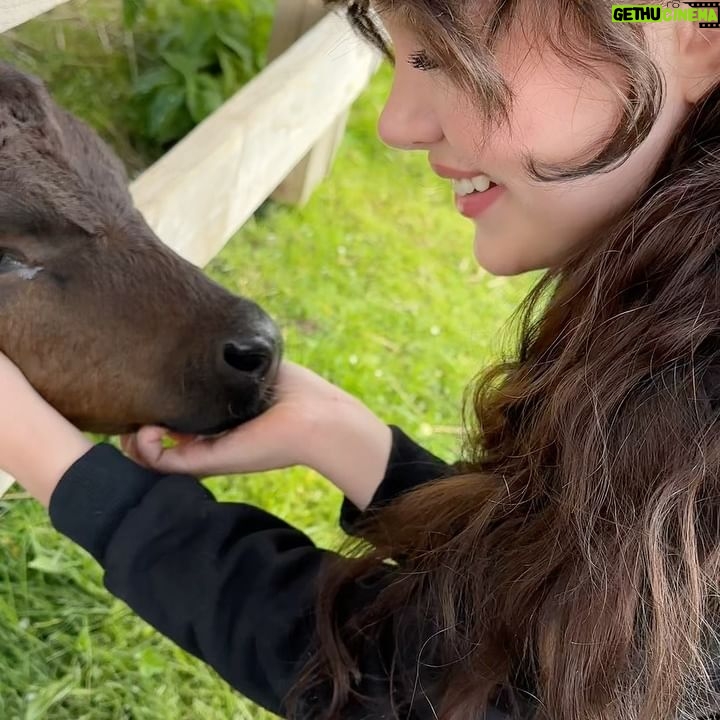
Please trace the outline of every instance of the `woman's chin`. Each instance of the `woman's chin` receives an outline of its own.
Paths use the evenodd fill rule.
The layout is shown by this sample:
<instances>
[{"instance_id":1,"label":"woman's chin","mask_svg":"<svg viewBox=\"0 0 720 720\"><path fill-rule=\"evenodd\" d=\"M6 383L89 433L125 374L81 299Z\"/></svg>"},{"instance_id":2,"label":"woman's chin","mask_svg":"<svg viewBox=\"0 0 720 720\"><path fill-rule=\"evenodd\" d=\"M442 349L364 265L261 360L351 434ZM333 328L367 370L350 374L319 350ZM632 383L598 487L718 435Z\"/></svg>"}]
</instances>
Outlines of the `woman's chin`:
<instances>
[{"instance_id":1,"label":"woman's chin","mask_svg":"<svg viewBox=\"0 0 720 720\"><path fill-rule=\"evenodd\" d=\"M478 247L476 242L474 255L477 262L480 267L490 274L497 277L507 277L519 275L532 269L531 267L526 267L524 263L519 263L516 258L507 255L501 250L490 253L486 247Z\"/></svg>"},{"instance_id":2,"label":"woman's chin","mask_svg":"<svg viewBox=\"0 0 720 720\"><path fill-rule=\"evenodd\" d=\"M548 262L530 251L526 253L520 252L509 239L491 238L484 234L476 233L474 244L474 256L479 266L491 275L498 277L509 277L516 276L548 267Z\"/></svg>"}]
</instances>

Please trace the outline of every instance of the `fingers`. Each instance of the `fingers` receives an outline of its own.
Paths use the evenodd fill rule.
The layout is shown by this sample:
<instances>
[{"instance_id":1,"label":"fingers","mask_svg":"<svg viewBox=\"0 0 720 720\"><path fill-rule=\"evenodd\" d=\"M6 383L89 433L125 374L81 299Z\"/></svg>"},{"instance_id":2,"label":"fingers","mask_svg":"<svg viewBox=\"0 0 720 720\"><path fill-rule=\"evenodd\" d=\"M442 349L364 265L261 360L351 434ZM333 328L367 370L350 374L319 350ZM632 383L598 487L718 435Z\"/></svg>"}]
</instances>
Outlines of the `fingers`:
<instances>
[{"instance_id":1,"label":"fingers","mask_svg":"<svg viewBox=\"0 0 720 720\"><path fill-rule=\"evenodd\" d=\"M166 473L193 474L199 476L206 474L202 465L206 448L196 447L191 454L184 450L192 443L201 443L200 439L194 436L173 433L164 428L156 426L147 426L140 429L137 433L120 436L120 444L123 451L135 462L147 468ZM166 447L165 443L169 437L179 444L174 447ZM211 441L205 440L203 444L208 445Z\"/></svg>"},{"instance_id":2,"label":"fingers","mask_svg":"<svg viewBox=\"0 0 720 720\"><path fill-rule=\"evenodd\" d=\"M159 469L158 463L162 458L165 449L163 444L163 440L167 434L167 430L163 428L154 426L147 426L140 429L134 437L134 449L141 461L154 468Z\"/></svg>"},{"instance_id":3,"label":"fingers","mask_svg":"<svg viewBox=\"0 0 720 720\"><path fill-rule=\"evenodd\" d=\"M135 434L128 434L120 436L120 443L122 451L135 462L148 468L147 464L139 455L137 444L137 439Z\"/></svg>"},{"instance_id":4,"label":"fingers","mask_svg":"<svg viewBox=\"0 0 720 720\"><path fill-rule=\"evenodd\" d=\"M192 436L169 433L165 428L153 426L142 427L136 434L122 437L121 442L124 451L134 460L140 464L166 474L185 474L200 478L219 475L252 473L284 468L297 463L293 455L288 455L287 428L287 412L279 412L271 410L223 435L211 437ZM166 443L168 436L179 442L175 447L167 447Z\"/></svg>"},{"instance_id":5,"label":"fingers","mask_svg":"<svg viewBox=\"0 0 720 720\"><path fill-rule=\"evenodd\" d=\"M142 427L129 443L130 451L137 457L139 462L157 471L165 473L186 474L202 477L212 474L222 474L221 459L214 450L218 440L167 432L165 428L152 426ZM166 447L165 442L168 436L179 443L173 447Z\"/></svg>"}]
</instances>

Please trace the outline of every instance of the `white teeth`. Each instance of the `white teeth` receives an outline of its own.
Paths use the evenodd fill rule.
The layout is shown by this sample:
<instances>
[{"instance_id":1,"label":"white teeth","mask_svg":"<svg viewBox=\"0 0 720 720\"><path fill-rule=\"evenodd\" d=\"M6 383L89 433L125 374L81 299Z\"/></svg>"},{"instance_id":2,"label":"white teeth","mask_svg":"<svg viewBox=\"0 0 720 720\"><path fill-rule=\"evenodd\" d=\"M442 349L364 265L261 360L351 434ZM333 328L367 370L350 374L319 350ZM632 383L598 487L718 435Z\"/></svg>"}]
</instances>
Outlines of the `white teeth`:
<instances>
[{"instance_id":1,"label":"white teeth","mask_svg":"<svg viewBox=\"0 0 720 720\"><path fill-rule=\"evenodd\" d=\"M490 186L491 180L486 176L483 175L472 178L472 182L476 191L483 192L487 190Z\"/></svg>"},{"instance_id":2,"label":"white teeth","mask_svg":"<svg viewBox=\"0 0 720 720\"><path fill-rule=\"evenodd\" d=\"M491 181L486 175L479 175L470 179L452 180L454 190L457 195L462 196L468 195L475 191L480 192L485 192L490 187Z\"/></svg>"},{"instance_id":3,"label":"white teeth","mask_svg":"<svg viewBox=\"0 0 720 720\"><path fill-rule=\"evenodd\" d=\"M468 195L475 191L475 188L472 179L461 179L459 180L454 180L452 181L454 189L456 194L462 196Z\"/></svg>"}]
</instances>

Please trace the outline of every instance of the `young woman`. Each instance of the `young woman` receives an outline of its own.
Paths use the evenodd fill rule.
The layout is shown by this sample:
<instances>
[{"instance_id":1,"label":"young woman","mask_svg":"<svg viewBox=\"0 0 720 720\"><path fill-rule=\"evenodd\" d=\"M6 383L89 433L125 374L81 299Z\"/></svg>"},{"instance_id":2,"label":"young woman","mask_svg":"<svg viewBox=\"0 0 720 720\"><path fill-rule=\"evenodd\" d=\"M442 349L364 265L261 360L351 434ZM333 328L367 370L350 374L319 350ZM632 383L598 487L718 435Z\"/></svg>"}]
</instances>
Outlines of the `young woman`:
<instances>
[{"instance_id":1,"label":"young woman","mask_svg":"<svg viewBox=\"0 0 720 720\"><path fill-rule=\"evenodd\" d=\"M173 450L163 450L160 428L146 428L123 444L133 461L108 445L93 446L44 402L5 358L0 365L0 464L50 509L54 526L91 552L105 568L107 587L172 640L212 665L241 692L278 713L297 718L547 718L551 720L659 720L715 717L720 711L720 408L720 31L693 22L613 23L610 0L377 0L346 0L353 24L395 58L395 82L379 124L380 138L396 148L426 152L432 169L455 184L457 209L474 222L474 257L490 272L507 275L547 267L546 276L527 300L517 357L485 372L475 383L463 462L447 466L344 392L297 365L283 365L276 404L266 414L218 440L187 439ZM307 537L272 515L248 505L218 503L192 476L259 471L298 464L315 468L344 491L343 525L366 542L355 559L316 549ZM33 443L43 437L42 457Z\"/></svg>"}]
</instances>

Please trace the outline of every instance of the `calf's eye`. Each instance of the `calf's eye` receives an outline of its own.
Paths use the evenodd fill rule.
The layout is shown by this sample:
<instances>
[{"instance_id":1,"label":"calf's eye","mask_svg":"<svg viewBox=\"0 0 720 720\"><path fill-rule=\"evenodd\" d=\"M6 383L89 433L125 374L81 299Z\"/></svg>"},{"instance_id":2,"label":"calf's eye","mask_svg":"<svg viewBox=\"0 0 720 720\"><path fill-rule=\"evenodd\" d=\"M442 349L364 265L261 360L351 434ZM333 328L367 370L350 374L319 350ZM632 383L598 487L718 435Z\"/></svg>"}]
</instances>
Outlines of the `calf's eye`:
<instances>
[{"instance_id":1,"label":"calf's eye","mask_svg":"<svg viewBox=\"0 0 720 720\"><path fill-rule=\"evenodd\" d=\"M2 274L20 270L27 268L27 264L9 251L1 250L0 248L0 274Z\"/></svg>"}]
</instances>

